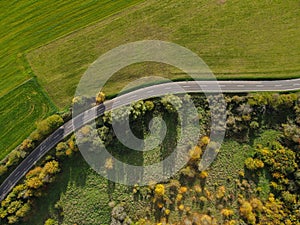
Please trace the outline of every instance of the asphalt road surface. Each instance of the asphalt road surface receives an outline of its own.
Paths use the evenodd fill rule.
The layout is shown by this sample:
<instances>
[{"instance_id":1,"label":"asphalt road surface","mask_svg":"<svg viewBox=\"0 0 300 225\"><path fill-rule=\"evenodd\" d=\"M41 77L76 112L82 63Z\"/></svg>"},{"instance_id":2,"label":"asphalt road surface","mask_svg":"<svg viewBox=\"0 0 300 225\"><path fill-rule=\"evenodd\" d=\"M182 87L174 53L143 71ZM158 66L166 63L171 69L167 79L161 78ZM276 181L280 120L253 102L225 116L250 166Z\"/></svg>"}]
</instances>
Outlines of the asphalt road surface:
<instances>
[{"instance_id":1,"label":"asphalt road surface","mask_svg":"<svg viewBox=\"0 0 300 225\"><path fill-rule=\"evenodd\" d=\"M161 96L167 94L192 93L202 92L209 93L235 93L254 92L277 91L293 91L300 90L300 79L293 79L289 80L263 81L187 81L167 83L159 84L139 89L119 96L102 104L85 111L74 118L70 120L60 127L32 151L6 179L0 186L0 201L2 201L12 189L22 178L36 163L40 159L52 148L75 130L90 122L96 118L104 114L104 112L123 106L129 105L133 102L144 99Z\"/></svg>"}]
</instances>

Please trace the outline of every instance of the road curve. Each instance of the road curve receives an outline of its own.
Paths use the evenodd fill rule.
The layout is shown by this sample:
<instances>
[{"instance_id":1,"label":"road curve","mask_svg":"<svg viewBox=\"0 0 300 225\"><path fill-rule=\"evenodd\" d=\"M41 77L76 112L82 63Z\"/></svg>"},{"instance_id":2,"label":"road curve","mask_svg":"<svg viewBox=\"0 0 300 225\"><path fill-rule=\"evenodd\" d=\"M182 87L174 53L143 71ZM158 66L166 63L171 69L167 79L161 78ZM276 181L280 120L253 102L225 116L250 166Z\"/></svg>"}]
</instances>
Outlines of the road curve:
<instances>
[{"instance_id":1,"label":"road curve","mask_svg":"<svg viewBox=\"0 0 300 225\"><path fill-rule=\"evenodd\" d=\"M106 101L102 104L85 111L74 118L70 120L60 127L32 151L6 179L0 186L0 201L2 201L12 189L20 180L36 163L40 159L57 144L74 131L96 118L104 114L104 112L123 106L131 104L133 102L144 99L161 96L167 94L192 93L202 92L203 91L213 93L218 93L221 91L224 93L262 92L267 91L295 91L300 90L300 78L298 79L266 81L218 81L218 88L216 88L216 81L183 81L159 84L139 89L119 96L111 100Z\"/></svg>"}]
</instances>

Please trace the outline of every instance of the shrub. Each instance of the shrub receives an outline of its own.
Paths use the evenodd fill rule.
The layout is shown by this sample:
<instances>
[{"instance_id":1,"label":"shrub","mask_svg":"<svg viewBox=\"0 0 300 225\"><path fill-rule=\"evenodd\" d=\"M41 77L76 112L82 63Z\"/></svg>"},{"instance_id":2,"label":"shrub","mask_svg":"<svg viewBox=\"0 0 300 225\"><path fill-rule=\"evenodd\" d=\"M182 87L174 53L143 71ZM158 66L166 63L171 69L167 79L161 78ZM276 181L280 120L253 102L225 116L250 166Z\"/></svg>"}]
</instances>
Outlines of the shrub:
<instances>
[{"instance_id":1,"label":"shrub","mask_svg":"<svg viewBox=\"0 0 300 225\"><path fill-rule=\"evenodd\" d=\"M157 184L155 187L155 191L154 189L156 196L163 196L165 193L165 188L163 184Z\"/></svg>"}]
</instances>

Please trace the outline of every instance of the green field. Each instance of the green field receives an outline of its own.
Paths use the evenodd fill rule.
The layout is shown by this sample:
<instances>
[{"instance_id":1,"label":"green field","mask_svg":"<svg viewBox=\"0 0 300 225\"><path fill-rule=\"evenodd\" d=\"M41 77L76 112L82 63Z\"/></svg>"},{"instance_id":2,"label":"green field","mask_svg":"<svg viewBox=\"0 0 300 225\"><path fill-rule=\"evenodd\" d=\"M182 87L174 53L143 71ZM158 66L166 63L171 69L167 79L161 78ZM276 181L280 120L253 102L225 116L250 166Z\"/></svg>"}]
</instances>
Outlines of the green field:
<instances>
[{"instance_id":1,"label":"green field","mask_svg":"<svg viewBox=\"0 0 300 225\"><path fill-rule=\"evenodd\" d=\"M122 44L137 40L154 39L172 41L190 49L202 57L217 76L219 78L239 79L244 78L252 79L263 78L294 78L300 76L300 23L299 4L296 0L278 1L244 1L232 0L222 4L217 1L200 0L188 1L180 1L176 0L160 1L151 0L137 6L131 10L114 16L88 27L77 31L69 35L30 52L27 57L40 82L46 89L58 107L64 107L69 104L81 75L94 60L107 51ZM117 74L110 82L106 91L109 95L120 90L120 86L139 76L146 76L150 74L164 74L170 78L163 72L163 66L154 67L142 64L125 70ZM184 75L175 73L173 76L179 77Z\"/></svg>"},{"instance_id":2,"label":"green field","mask_svg":"<svg viewBox=\"0 0 300 225\"><path fill-rule=\"evenodd\" d=\"M110 1L106 0L96 1L91 0L85 1L74 1L70 0L62 1L35 1L31 0L21 1L12 1L4 0L0 2L1 13L0 18L0 107L1 108L0 121L2 128L0 135L0 154L1 158L24 139L34 128L34 122L48 114L49 114L49 108L53 108L52 100L48 99L43 89L36 82L35 86L28 84L20 85L35 76L28 63L26 57L27 52L44 45L60 37L118 12L127 7L137 4L142 0ZM25 98L32 99L26 103ZM22 107L16 112L17 106Z\"/></svg>"},{"instance_id":3,"label":"green field","mask_svg":"<svg viewBox=\"0 0 300 225\"><path fill-rule=\"evenodd\" d=\"M11 104L17 102L16 93L23 93L27 90L25 85L19 85L37 75L37 82L43 86L38 88L45 108L52 108L52 101L60 110L69 106L77 84L82 74L91 63L102 54L115 47L128 42L147 39L157 39L175 42L188 48L201 56L219 78L284 78L299 77L300 54L299 4L293 0L282 2L256 1L229 1L222 5L219 1L177 1L173 0L163 1L144 1L140 0L126 1L72 1L54 2L49 0L43 1L9 1L5 0L0 3L2 11L0 29L0 104L2 108L7 108L0 116L0 122L5 125L5 130L1 134L1 143L0 150L7 153L25 136L34 128L34 122L48 114L33 113L40 117L29 117L20 110L18 117L4 113L10 110L5 96L9 93L11 97ZM171 78L180 78L185 76L173 68L162 65L142 64L126 68L112 77L105 91L109 94L117 93L127 83L133 80L138 76L159 75ZM8 131L16 130L23 135L9 134ZM34 109L43 108L38 101L34 105ZM23 124L25 117L27 126L15 126ZM8 117L13 122L7 123Z\"/></svg>"},{"instance_id":4,"label":"green field","mask_svg":"<svg viewBox=\"0 0 300 225\"><path fill-rule=\"evenodd\" d=\"M0 107L1 116L0 125L1 129L0 138L0 160L4 158L7 154L21 142L31 133L35 126L34 122L47 116L53 113L56 109L54 105L49 104L49 101L35 80L36 79L31 79L22 85L18 88L11 91L7 94L2 97Z\"/></svg>"}]
</instances>

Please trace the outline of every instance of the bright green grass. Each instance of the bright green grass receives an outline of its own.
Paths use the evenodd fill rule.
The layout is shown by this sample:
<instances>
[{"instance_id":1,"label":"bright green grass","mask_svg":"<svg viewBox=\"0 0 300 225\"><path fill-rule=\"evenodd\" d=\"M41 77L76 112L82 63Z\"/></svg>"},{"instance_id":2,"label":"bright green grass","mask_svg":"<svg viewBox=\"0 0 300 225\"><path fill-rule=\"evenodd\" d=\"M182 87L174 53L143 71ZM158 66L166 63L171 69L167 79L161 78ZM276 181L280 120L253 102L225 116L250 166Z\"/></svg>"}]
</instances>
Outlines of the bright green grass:
<instances>
[{"instance_id":1,"label":"bright green grass","mask_svg":"<svg viewBox=\"0 0 300 225\"><path fill-rule=\"evenodd\" d=\"M190 49L202 57L218 78L248 79L269 78L294 78L300 76L300 31L299 26L300 22L299 3L294 0L281 1L251 0L244 1L234 0L221 4L216 1L204 0L195 0L191 1L175 0L160 1L150 0L134 8L129 12L123 13L117 16L80 30L29 53L28 58L33 69L52 98L59 107L63 107L69 104L81 76L90 64L102 54L115 47L128 42L147 39L157 39L175 42ZM153 74L164 74L162 66L156 67L141 65L123 71L110 82L106 92L110 94L119 91L121 86L134 79L138 76L145 76ZM171 77L176 78L184 76L176 72Z\"/></svg>"},{"instance_id":2,"label":"bright green grass","mask_svg":"<svg viewBox=\"0 0 300 225\"><path fill-rule=\"evenodd\" d=\"M61 36L88 25L94 22L116 13L125 8L138 3L142 0L118 0L114 1L104 0L96 1L92 0L82 1L75 1L71 0L57 1L46 0L40 1L29 0L21 1L12 0L14 1L4 0L0 2L1 13L0 18L0 107L1 111L0 116L0 123L1 127L0 138L0 159L18 144L33 130L35 121L49 114L49 110L52 106L52 101L47 98L38 84L32 84L20 85L34 76L25 56L28 51L43 45Z\"/></svg>"},{"instance_id":3,"label":"bright green grass","mask_svg":"<svg viewBox=\"0 0 300 225\"><path fill-rule=\"evenodd\" d=\"M107 0L95 1L91 0L85 1L74 1L70 0L60 1L53 1L49 0L43 1L35 1L31 0L23 1L12 1L4 0L0 2L1 13L0 18L0 66L0 96L2 95L31 76L30 71L23 57L23 53L42 45L54 39L115 13L129 6L141 1L142 0L123 0L111 1Z\"/></svg>"},{"instance_id":4,"label":"bright green grass","mask_svg":"<svg viewBox=\"0 0 300 225\"><path fill-rule=\"evenodd\" d=\"M14 148L24 139L29 135L34 128L35 125L33 121L36 121L45 117L51 114L55 111L55 106L49 104L49 101L34 78L25 83L19 88L15 89L2 97L0 107L1 118L0 123L1 130L0 137L0 160L2 159Z\"/></svg>"}]
</instances>

